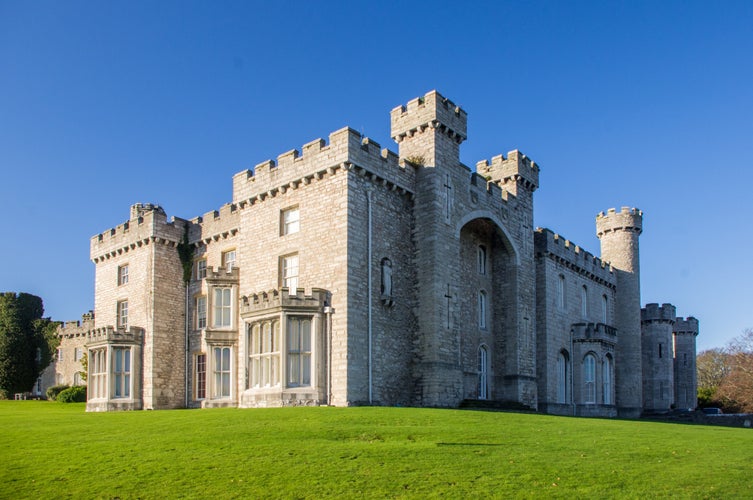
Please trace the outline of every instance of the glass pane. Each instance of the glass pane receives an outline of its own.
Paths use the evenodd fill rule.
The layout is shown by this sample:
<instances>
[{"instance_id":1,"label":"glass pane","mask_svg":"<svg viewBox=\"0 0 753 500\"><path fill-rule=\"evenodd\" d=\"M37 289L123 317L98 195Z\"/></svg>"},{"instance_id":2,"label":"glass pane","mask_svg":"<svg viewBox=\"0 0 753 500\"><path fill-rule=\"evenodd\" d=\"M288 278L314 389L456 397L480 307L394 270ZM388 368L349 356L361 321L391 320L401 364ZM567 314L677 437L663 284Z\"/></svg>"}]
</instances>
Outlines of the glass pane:
<instances>
[{"instance_id":1,"label":"glass pane","mask_svg":"<svg viewBox=\"0 0 753 500\"><path fill-rule=\"evenodd\" d=\"M230 348L223 348L222 353L222 370L225 371L229 371L230 369Z\"/></svg>"},{"instance_id":2,"label":"glass pane","mask_svg":"<svg viewBox=\"0 0 753 500\"><path fill-rule=\"evenodd\" d=\"M121 395L121 375L117 372L114 377L115 391L115 397L120 397Z\"/></svg>"},{"instance_id":3,"label":"glass pane","mask_svg":"<svg viewBox=\"0 0 753 500\"><path fill-rule=\"evenodd\" d=\"M279 356L273 356L271 359L271 385L275 386L279 385Z\"/></svg>"},{"instance_id":4,"label":"glass pane","mask_svg":"<svg viewBox=\"0 0 753 500\"><path fill-rule=\"evenodd\" d=\"M300 362L299 355L295 354L290 354L288 358L289 363L288 370L288 383L292 385L297 385L300 379Z\"/></svg>"},{"instance_id":5,"label":"glass pane","mask_svg":"<svg viewBox=\"0 0 753 500\"><path fill-rule=\"evenodd\" d=\"M114 350L115 362L115 372L118 373L122 372L122 350L120 349L116 349Z\"/></svg>"},{"instance_id":6,"label":"glass pane","mask_svg":"<svg viewBox=\"0 0 753 500\"><path fill-rule=\"evenodd\" d=\"M223 373L222 376L222 396L227 398L230 394L230 374L228 373Z\"/></svg>"},{"instance_id":7,"label":"glass pane","mask_svg":"<svg viewBox=\"0 0 753 500\"><path fill-rule=\"evenodd\" d=\"M301 327L301 341L302 351L307 352L311 352L311 320L306 319L300 321Z\"/></svg>"},{"instance_id":8,"label":"glass pane","mask_svg":"<svg viewBox=\"0 0 753 500\"><path fill-rule=\"evenodd\" d=\"M300 341L299 322L294 319L289 320L288 335L288 352L299 352Z\"/></svg>"},{"instance_id":9,"label":"glass pane","mask_svg":"<svg viewBox=\"0 0 753 500\"><path fill-rule=\"evenodd\" d=\"M125 349L124 352L124 371L126 372L130 372L130 353L131 355L130 349Z\"/></svg>"},{"instance_id":10,"label":"glass pane","mask_svg":"<svg viewBox=\"0 0 753 500\"><path fill-rule=\"evenodd\" d=\"M124 379L124 387L123 394L124 392L124 397L130 397L130 376L125 374Z\"/></svg>"},{"instance_id":11,"label":"glass pane","mask_svg":"<svg viewBox=\"0 0 753 500\"><path fill-rule=\"evenodd\" d=\"M302 356L301 385L310 385L311 375L310 359L310 355L307 354Z\"/></svg>"}]
</instances>

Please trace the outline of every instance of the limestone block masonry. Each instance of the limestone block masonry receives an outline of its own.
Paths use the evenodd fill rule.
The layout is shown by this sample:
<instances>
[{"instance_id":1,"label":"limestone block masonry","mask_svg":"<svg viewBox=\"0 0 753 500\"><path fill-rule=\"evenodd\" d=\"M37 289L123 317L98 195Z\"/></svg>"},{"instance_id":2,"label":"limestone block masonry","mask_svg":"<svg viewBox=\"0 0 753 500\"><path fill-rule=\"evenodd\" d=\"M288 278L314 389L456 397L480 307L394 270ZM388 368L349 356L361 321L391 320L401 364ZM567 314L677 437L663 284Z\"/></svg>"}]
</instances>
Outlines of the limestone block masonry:
<instances>
[{"instance_id":1,"label":"limestone block masonry","mask_svg":"<svg viewBox=\"0 0 753 500\"><path fill-rule=\"evenodd\" d=\"M467 137L467 112L434 90L390 111L391 135L398 145L397 153L346 127L234 175L229 203L192 219L168 218L162 206L134 203L126 222L91 238L90 257L95 265L94 312L83 321L64 325L59 332L64 355L56 367L58 380L70 380L81 367L64 356L72 348L88 353L89 411L140 409L314 405L399 405L455 407L466 399L520 405L548 413L603 416L638 416L644 409L655 412L675 404L690 405L695 390L694 359L697 321L674 318L674 305L666 320L649 304L641 318L638 237L642 230L642 213L635 209L610 210L596 217L602 257L597 257L552 231L533 227L534 195L540 183L540 166L517 149L476 163L474 171L460 161L460 147ZM657 361L652 350L660 336L663 350L673 334L675 350Z\"/></svg>"}]
</instances>

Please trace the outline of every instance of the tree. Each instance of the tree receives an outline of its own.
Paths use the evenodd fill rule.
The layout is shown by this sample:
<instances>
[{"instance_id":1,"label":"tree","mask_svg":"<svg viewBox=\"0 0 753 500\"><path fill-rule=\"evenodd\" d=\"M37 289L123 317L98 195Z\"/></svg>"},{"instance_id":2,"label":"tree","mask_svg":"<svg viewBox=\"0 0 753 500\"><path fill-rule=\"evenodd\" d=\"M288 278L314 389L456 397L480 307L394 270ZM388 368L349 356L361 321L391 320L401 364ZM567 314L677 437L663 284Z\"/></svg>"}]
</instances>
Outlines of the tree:
<instances>
[{"instance_id":1,"label":"tree","mask_svg":"<svg viewBox=\"0 0 753 500\"><path fill-rule=\"evenodd\" d=\"M730 342L726 350L729 363L729 372L720 385L717 393L720 397L729 399L738 403L741 411L748 412L753 412L753 329L746 329L741 336L737 337Z\"/></svg>"},{"instance_id":2,"label":"tree","mask_svg":"<svg viewBox=\"0 0 753 500\"><path fill-rule=\"evenodd\" d=\"M15 393L30 391L39 376L52 360L52 354L58 345L55 333L57 325L48 318L42 318L44 310L41 298L26 293L0 292L0 397L8 397Z\"/></svg>"},{"instance_id":3,"label":"tree","mask_svg":"<svg viewBox=\"0 0 753 500\"><path fill-rule=\"evenodd\" d=\"M697 368L697 383L700 399L713 398L730 371L729 356L725 350L721 348L714 348L702 352L698 354L696 362Z\"/></svg>"}]
</instances>

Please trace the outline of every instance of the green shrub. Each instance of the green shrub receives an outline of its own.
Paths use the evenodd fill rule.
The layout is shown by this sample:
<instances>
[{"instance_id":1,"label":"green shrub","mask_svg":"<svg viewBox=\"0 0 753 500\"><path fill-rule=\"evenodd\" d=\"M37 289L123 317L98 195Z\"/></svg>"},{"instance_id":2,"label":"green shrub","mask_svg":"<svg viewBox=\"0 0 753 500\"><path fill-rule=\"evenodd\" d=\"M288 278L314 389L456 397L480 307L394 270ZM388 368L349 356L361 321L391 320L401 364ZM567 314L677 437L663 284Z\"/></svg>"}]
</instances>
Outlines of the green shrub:
<instances>
[{"instance_id":1,"label":"green shrub","mask_svg":"<svg viewBox=\"0 0 753 500\"><path fill-rule=\"evenodd\" d=\"M47 399L52 401L56 400L59 394L64 390L69 388L70 386L66 384L60 384L62 385L57 385L49 387L46 391L46 395Z\"/></svg>"},{"instance_id":2,"label":"green shrub","mask_svg":"<svg viewBox=\"0 0 753 500\"><path fill-rule=\"evenodd\" d=\"M86 402L86 386L72 386L60 392L57 397L57 401L65 403L82 402Z\"/></svg>"}]
</instances>

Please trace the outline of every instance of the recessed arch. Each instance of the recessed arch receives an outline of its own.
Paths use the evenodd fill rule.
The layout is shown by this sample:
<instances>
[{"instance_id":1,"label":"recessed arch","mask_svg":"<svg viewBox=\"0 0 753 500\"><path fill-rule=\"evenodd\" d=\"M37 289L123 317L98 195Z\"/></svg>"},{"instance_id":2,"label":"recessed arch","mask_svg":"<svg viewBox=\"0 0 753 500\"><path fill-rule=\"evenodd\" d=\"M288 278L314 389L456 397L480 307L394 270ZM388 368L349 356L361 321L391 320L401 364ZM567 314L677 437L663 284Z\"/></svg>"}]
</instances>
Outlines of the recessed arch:
<instances>
[{"instance_id":1,"label":"recessed arch","mask_svg":"<svg viewBox=\"0 0 753 500\"><path fill-rule=\"evenodd\" d=\"M516 266L520 264L520 258L518 249L509 233L505 229L503 224L497 216L488 210L475 210L463 216L456 226L455 231L455 238L460 238L462 229L470 222L477 219L486 219L493 223L497 231L503 236L501 239L506 249L512 256L513 262Z\"/></svg>"}]
</instances>

